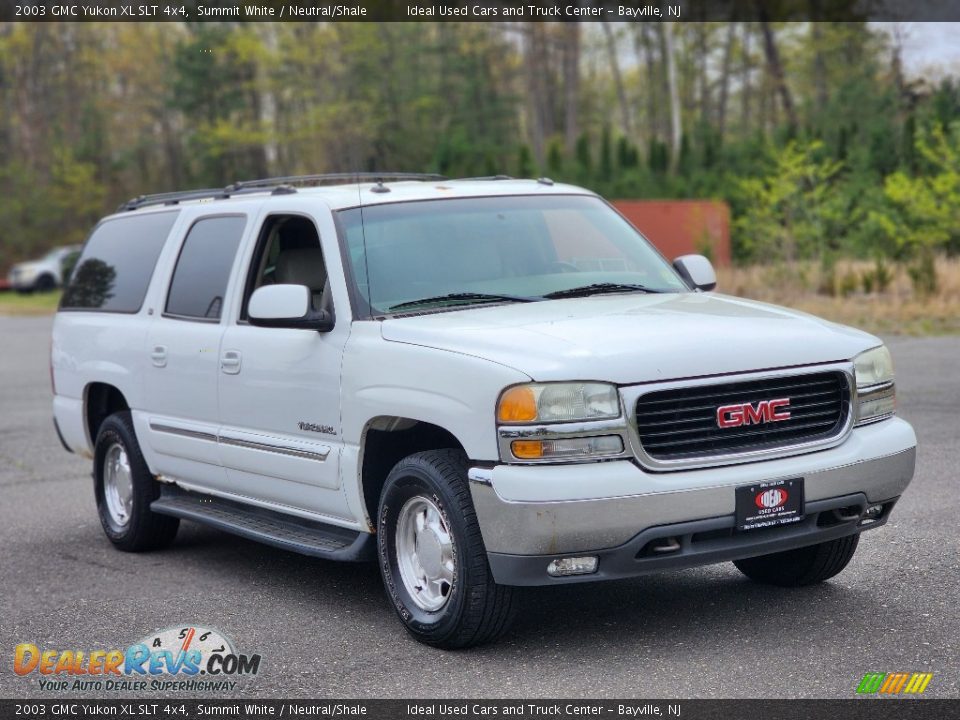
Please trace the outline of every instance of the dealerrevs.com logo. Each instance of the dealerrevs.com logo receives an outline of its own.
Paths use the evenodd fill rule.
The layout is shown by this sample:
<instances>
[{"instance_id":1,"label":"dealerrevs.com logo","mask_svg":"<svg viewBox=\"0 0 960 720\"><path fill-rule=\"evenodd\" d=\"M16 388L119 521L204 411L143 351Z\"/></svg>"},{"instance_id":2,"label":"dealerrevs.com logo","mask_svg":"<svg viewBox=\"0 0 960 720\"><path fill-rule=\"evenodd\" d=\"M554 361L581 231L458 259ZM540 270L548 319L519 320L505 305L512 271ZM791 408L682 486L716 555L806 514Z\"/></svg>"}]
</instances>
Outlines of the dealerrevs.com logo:
<instances>
[{"instance_id":1,"label":"dealerrevs.com logo","mask_svg":"<svg viewBox=\"0 0 960 720\"><path fill-rule=\"evenodd\" d=\"M124 649L63 650L43 648L31 643L22 643L16 646L14 653L14 672L20 676L36 679L39 689L45 691L169 691L230 692L235 690L240 677L255 675L260 671L261 655L238 653L232 641L218 631L196 625L185 625L165 629L150 635Z\"/></svg>"}]
</instances>

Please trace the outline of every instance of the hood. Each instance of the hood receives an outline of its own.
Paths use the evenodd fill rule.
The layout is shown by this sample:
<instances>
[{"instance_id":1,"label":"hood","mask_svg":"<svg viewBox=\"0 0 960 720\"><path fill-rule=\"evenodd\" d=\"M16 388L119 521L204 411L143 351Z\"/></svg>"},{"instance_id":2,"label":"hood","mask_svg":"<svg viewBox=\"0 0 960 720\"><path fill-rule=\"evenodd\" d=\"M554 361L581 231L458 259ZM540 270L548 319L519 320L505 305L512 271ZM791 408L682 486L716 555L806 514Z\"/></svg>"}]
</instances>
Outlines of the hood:
<instances>
[{"instance_id":1,"label":"hood","mask_svg":"<svg viewBox=\"0 0 960 720\"><path fill-rule=\"evenodd\" d=\"M623 384L669 380L847 360L881 342L867 333L771 305L715 294L683 293L679 294L612 295L477 308L384 320L380 328L384 339L480 357L518 370L538 381L565 380L600 380Z\"/></svg>"}]
</instances>

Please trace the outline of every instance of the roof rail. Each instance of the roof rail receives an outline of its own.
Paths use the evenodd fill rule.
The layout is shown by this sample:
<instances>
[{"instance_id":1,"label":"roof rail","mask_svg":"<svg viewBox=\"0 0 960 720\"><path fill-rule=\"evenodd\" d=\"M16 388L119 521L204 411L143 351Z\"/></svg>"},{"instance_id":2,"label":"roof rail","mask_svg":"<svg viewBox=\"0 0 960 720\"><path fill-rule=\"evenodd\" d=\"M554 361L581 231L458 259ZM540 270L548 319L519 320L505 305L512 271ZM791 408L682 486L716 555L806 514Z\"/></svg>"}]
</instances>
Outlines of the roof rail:
<instances>
[{"instance_id":1,"label":"roof rail","mask_svg":"<svg viewBox=\"0 0 960 720\"><path fill-rule=\"evenodd\" d=\"M119 206L117 212L130 211L153 205L175 205L183 201L227 199L235 195L271 191L275 194L287 194L296 192L295 185L346 184L363 181L375 182L412 180L425 181L440 181L448 179L444 175L423 173L373 172L362 172L358 173L339 173L287 176L241 181L236 182L223 188L211 188L143 195L131 199Z\"/></svg>"},{"instance_id":2,"label":"roof rail","mask_svg":"<svg viewBox=\"0 0 960 720\"><path fill-rule=\"evenodd\" d=\"M225 191L233 191L251 188L257 188L270 187L278 185L314 185L348 183L363 181L373 182L414 180L419 181L441 181L449 179L441 174L418 173L381 172L358 172L354 173L337 173L302 175L266 178L257 180L239 181L227 187Z\"/></svg>"},{"instance_id":3,"label":"roof rail","mask_svg":"<svg viewBox=\"0 0 960 720\"><path fill-rule=\"evenodd\" d=\"M150 205L165 204L172 205L187 200L211 199L224 196L224 188L215 189L209 188L184 191L160 193L137 196L123 203L118 207L117 212L133 210Z\"/></svg>"}]
</instances>

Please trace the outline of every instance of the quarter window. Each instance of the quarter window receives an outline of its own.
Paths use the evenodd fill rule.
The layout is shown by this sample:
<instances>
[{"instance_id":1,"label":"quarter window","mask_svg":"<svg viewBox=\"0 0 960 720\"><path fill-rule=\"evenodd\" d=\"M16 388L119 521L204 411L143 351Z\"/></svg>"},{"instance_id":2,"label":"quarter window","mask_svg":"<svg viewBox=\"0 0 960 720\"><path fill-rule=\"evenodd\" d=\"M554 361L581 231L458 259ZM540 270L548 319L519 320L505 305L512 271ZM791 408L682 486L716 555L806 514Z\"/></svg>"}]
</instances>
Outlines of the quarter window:
<instances>
[{"instance_id":1,"label":"quarter window","mask_svg":"<svg viewBox=\"0 0 960 720\"><path fill-rule=\"evenodd\" d=\"M164 212L112 219L102 223L95 228L84 248L62 298L60 308L67 310L87 310L124 313L137 313L141 307L158 258L175 220L179 212Z\"/></svg>"},{"instance_id":2,"label":"quarter window","mask_svg":"<svg viewBox=\"0 0 960 720\"><path fill-rule=\"evenodd\" d=\"M172 279L165 309L166 314L178 317L212 320L220 318L229 277L247 219L240 216L223 216L198 220L191 228L183 244Z\"/></svg>"}]
</instances>

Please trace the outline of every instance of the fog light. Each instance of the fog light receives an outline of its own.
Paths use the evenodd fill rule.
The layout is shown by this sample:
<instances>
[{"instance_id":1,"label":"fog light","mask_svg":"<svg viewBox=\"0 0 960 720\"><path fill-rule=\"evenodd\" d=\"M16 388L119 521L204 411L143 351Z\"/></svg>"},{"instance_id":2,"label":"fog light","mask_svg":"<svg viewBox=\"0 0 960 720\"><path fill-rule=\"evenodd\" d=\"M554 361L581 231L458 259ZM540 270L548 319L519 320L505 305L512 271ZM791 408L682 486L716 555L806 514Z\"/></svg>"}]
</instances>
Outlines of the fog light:
<instances>
[{"instance_id":1,"label":"fog light","mask_svg":"<svg viewBox=\"0 0 960 720\"><path fill-rule=\"evenodd\" d=\"M555 577L589 574L596 572L598 565L598 558L594 556L564 558L551 561L547 567L547 571L550 576Z\"/></svg>"},{"instance_id":2,"label":"fog light","mask_svg":"<svg viewBox=\"0 0 960 720\"><path fill-rule=\"evenodd\" d=\"M875 519L879 517L883 512L883 505L875 505L868 507L864 514L864 519Z\"/></svg>"},{"instance_id":3,"label":"fog light","mask_svg":"<svg viewBox=\"0 0 960 720\"><path fill-rule=\"evenodd\" d=\"M515 457L522 460L556 458L568 458L617 455L623 452L623 442L621 437L617 435L549 440L516 440L511 443L511 449Z\"/></svg>"}]
</instances>

